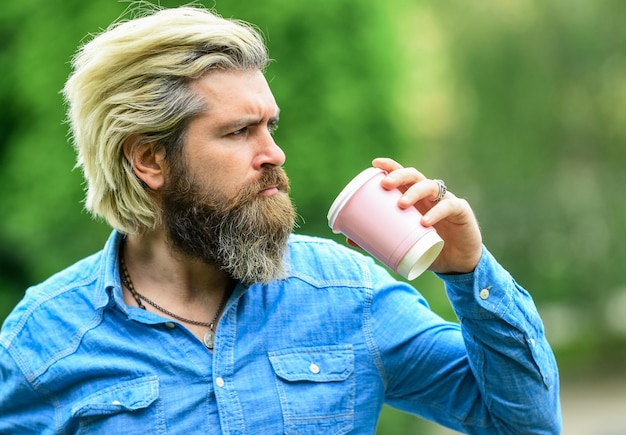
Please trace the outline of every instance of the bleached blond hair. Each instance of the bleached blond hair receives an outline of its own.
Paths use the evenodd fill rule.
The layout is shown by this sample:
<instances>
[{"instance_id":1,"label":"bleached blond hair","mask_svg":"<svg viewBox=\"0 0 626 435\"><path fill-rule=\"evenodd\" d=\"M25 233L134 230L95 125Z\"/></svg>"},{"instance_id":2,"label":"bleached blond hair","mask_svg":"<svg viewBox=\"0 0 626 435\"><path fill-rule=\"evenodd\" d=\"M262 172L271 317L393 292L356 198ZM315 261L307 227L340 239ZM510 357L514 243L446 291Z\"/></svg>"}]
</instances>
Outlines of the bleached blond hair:
<instances>
[{"instance_id":1,"label":"bleached blond hair","mask_svg":"<svg viewBox=\"0 0 626 435\"><path fill-rule=\"evenodd\" d=\"M63 93L68 106L68 116L74 146L77 152L77 166L81 168L87 183L85 206L94 216L103 218L113 227L124 233L133 234L155 228L161 221L161 210L146 186L135 175L131 165L124 156L123 145L128 139L134 146L153 142L165 149L166 159L182 145L187 124L192 118L205 110L205 103L191 89L192 82L212 70L264 70L268 62L267 50L261 34L249 24L238 20L224 19L203 7L186 7L151 10L134 19L117 22L79 48L72 62L73 70L64 87Z\"/></svg>"}]
</instances>

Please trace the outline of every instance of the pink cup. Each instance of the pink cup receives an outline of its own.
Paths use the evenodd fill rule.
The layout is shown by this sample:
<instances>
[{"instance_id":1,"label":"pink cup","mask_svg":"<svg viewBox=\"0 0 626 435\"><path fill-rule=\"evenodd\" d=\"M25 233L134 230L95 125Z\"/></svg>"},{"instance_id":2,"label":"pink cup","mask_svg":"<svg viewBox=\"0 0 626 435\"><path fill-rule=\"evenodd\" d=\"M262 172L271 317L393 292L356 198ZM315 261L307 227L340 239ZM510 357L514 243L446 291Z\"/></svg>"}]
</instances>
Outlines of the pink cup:
<instances>
[{"instance_id":1,"label":"pink cup","mask_svg":"<svg viewBox=\"0 0 626 435\"><path fill-rule=\"evenodd\" d=\"M342 191L334 201L328 213L329 225L334 233L342 233L390 268L409 280L413 280L426 270L437 257L443 248L443 241L432 227L424 227L420 222L422 215L415 207L402 209L396 204L403 193L397 189L385 190L380 183L386 172L380 169L371 167L358 174Z\"/></svg>"}]
</instances>

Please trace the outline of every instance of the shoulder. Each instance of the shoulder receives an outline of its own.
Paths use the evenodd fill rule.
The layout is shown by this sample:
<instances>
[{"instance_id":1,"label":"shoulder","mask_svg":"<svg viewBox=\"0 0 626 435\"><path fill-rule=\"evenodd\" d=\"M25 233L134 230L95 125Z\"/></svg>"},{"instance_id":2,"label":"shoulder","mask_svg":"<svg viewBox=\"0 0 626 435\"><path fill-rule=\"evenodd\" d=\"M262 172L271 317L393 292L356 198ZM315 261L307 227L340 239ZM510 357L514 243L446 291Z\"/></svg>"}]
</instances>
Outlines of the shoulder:
<instances>
[{"instance_id":1,"label":"shoulder","mask_svg":"<svg viewBox=\"0 0 626 435\"><path fill-rule=\"evenodd\" d=\"M384 271L377 265L371 257L364 255L356 250L329 239L304 235L295 234L290 237L288 248L289 275L306 281L315 285L334 285L372 287L376 275Z\"/></svg>"},{"instance_id":2,"label":"shoulder","mask_svg":"<svg viewBox=\"0 0 626 435\"><path fill-rule=\"evenodd\" d=\"M418 290L410 284L402 280L397 279L388 269L377 262L370 256L359 251L329 239L302 235L293 235L290 239L288 256L289 260L289 278L297 279L315 287L321 288L338 287L355 289L379 300L388 300L390 295L400 298L405 296L423 306L428 306L426 301Z\"/></svg>"},{"instance_id":3,"label":"shoulder","mask_svg":"<svg viewBox=\"0 0 626 435\"><path fill-rule=\"evenodd\" d=\"M63 318L65 315L58 317L57 314L70 313L75 309L81 308L76 302L81 298L80 294L85 292L85 297L98 279L98 268L101 253L96 253L53 275L41 283L27 289L23 298L6 319L2 329L1 342L5 344L17 335L30 323L37 323L41 327L47 327L46 323L50 323L55 319Z\"/></svg>"},{"instance_id":4,"label":"shoulder","mask_svg":"<svg viewBox=\"0 0 626 435\"><path fill-rule=\"evenodd\" d=\"M92 286L97 279L97 274L101 253L96 253L79 261L71 266L51 276L44 281L27 289L23 298L8 317L3 327L3 335L9 329L13 330L28 321L37 312L43 310L47 311L55 307L57 301L62 300L81 290Z\"/></svg>"},{"instance_id":5,"label":"shoulder","mask_svg":"<svg viewBox=\"0 0 626 435\"><path fill-rule=\"evenodd\" d=\"M90 329L90 325L97 323L102 310L97 309L106 304L106 279L104 255L104 249L81 260L27 290L23 298L5 320L0 333L0 346L4 347L16 362L25 372L43 369L80 342L80 336Z\"/></svg>"},{"instance_id":6,"label":"shoulder","mask_svg":"<svg viewBox=\"0 0 626 435\"><path fill-rule=\"evenodd\" d=\"M341 255L351 255L358 254L356 251L333 240L325 238L301 234L292 234L289 239L289 247L290 253L299 252L299 253L306 252L323 252L327 251L340 254Z\"/></svg>"}]
</instances>

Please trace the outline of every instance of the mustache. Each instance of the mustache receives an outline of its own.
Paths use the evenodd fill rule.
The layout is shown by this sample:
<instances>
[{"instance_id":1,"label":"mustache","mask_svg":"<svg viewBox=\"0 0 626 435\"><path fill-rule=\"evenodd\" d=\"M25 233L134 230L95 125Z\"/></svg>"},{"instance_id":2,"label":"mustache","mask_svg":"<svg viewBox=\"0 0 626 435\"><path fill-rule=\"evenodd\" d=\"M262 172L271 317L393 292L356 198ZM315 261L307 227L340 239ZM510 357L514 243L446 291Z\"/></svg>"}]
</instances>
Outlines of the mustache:
<instances>
[{"instance_id":1,"label":"mustache","mask_svg":"<svg viewBox=\"0 0 626 435\"><path fill-rule=\"evenodd\" d=\"M259 189L258 191L261 191L271 187L275 186L281 191L288 193L290 189L289 180L284 169L281 167L273 167L275 168L266 169L260 179L255 183Z\"/></svg>"},{"instance_id":2,"label":"mustache","mask_svg":"<svg viewBox=\"0 0 626 435\"><path fill-rule=\"evenodd\" d=\"M282 167L272 167L274 168L265 169L260 178L244 186L238 193L232 202L233 205L238 204L245 204L259 199L259 194L260 192L269 188L276 187L281 192L288 194L290 190L290 186L288 177L285 171Z\"/></svg>"}]
</instances>

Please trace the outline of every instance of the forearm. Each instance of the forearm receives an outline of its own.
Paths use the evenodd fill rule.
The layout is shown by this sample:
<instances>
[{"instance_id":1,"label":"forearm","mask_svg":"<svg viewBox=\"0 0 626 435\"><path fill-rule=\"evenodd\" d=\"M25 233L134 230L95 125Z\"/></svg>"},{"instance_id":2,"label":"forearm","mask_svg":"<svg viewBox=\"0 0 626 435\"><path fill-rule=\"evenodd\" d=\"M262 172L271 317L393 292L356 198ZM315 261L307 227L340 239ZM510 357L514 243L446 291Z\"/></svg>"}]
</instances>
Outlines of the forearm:
<instances>
[{"instance_id":1,"label":"forearm","mask_svg":"<svg viewBox=\"0 0 626 435\"><path fill-rule=\"evenodd\" d=\"M482 257L474 273L462 275L440 275L446 286L446 290L462 326L462 332L471 368L484 401L496 427L500 428L499 433L559 433L561 425L558 372L552 351L545 337L542 323L530 295L513 280L509 273L500 266L485 248Z\"/></svg>"}]
</instances>

